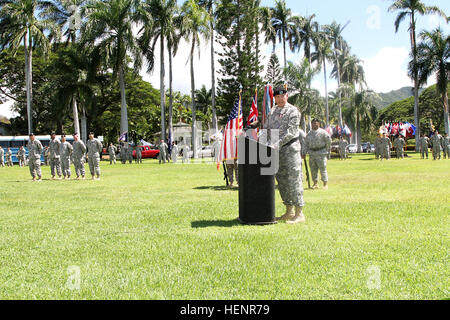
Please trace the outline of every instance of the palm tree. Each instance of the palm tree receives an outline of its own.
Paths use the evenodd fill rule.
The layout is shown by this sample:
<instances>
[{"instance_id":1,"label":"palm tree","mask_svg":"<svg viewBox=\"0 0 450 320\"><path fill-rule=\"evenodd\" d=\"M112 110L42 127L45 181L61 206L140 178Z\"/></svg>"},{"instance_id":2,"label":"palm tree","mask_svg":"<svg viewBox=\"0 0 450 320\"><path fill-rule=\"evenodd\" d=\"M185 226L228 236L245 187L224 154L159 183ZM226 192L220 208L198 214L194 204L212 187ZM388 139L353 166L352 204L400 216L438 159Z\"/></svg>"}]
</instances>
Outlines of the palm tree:
<instances>
[{"instance_id":1,"label":"palm tree","mask_svg":"<svg viewBox=\"0 0 450 320\"><path fill-rule=\"evenodd\" d=\"M300 18L295 16L292 16L291 9L287 8L285 0L275 0L275 7L271 9L271 24L275 37L269 35L269 39L273 40L277 38L279 42L283 43L284 64L284 68L288 67L287 66L286 53L286 40L291 39L291 35L296 33L296 26L298 26Z\"/></svg>"},{"instance_id":2,"label":"palm tree","mask_svg":"<svg viewBox=\"0 0 450 320\"><path fill-rule=\"evenodd\" d=\"M328 95L327 84L327 79L326 62L332 60L333 55L331 48L331 41L327 34L323 30L318 33L318 45L315 52L312 55L312 61L317 61L318 65L322 64L324 73L325 97L325 108L326 126L329 126L330 122L329 107Z\"/></svg>"},{"instance_id":3,"label":"palm tree","mask_svg":"<svg viewBox=\"0 0 450 320\"><path fill-rule=\"evenodd\" d=\"M106 67L112 67L114 79L118 73L121 99L121 111L120 134L128 132L128 117L126 101L125 84L125 71L127 67L127 54L133 55L134 67L136 72L140 69L142 62L142 54L135 37L133 33L133 26L140 22L151 24L150 16L142 8L139 0L112 0L108 1L95 1L86 6L86 13L87 23L82 26L82 34L81 45L90 44L93 48L93 54L101 56Z\"/></svg>"},{"instance_id":4,"label":"palm tree","mask_svg":"<svg viewBox=\"0 0 450 320\"><path fill-rule=\"evenodd\" d=\"M210 37L210 27L209 22L210 18L206 10L198 5L194 0L187 0L182 7L182 15L181 34L186 40L191 42L191 48L189 56L190 64L192 111L192 145L194 158L198 158L197 141L196 119L195 92L194 63L193 65L195 49L200 47L200 35L207 39Z\"/></svg>"},{"instance_id":5,"label":"palm tree","mask_svg":"<svg viewBox=\"0 0 450 320\"><path fill-rule=\"evenodd\" d=\"M45 54L49 48L49 41L45 34L46 31L54 31L55 27L51 20L39 18L37 14L46 7L50 7L54 5L53 3L41 0L0 0L0 50L9 47L12 49L14 55L23 42L25 57L25 74L27 105L28 133L33 132L32 115L32 64L33 50L36 46L40 46Z\"/></svg>"},{"instance_id":6,"label":"palm tree","mask_svg":"<svg viewBox=\"0 0 450 320\"><path fill-rule=\"evenodd\" d=\"M436 87L438 94L441 94L444 111L444 118L445 132L450 135L450 127L448 101L447 87L450 70L450 36L446 36L441 28L437 28L432 31L422 31L419 36L422 42L418 43L416 61L416 66L412 60L409 67L410 74L417 74L419 85L425 84L430 76L436 73L437 83Z\"/></svg>"},{"instance_id":7,"label":"palm tree","mask_svg":"<svg viewBox=\"0 0 450 320\"><path fill-rule=\"evenodd\" d=\"M146 0L144 7L148 14L152 16L153 23L149 25L144 24L142 36L139 40L139 42L144 54L149 62L148 67L148 72L152 72L154 65L154 53L156 44L159 39L160 45L160 92L161 114L161 139L166 140L165 101L166 97L165 88L165 41L168 44L170 68L172 63L172 54L178 43L176 33L175 19L178 8L176 0ZM169 134L172 138L172 128L171 119L169 119ZM170 74L170 83L169 94L171 94L172 88L172 74Z\"/></svg>"},{"instance_id":8,"label":"palm tree","mask_svg":"<svg viewBox=\"0 0 450 320\"><path fill-rule=\"evenodd\" d=\"M208 90L206 88L204 84L201 89L197 90L195 94L196 98L196 105L197 109L205 114L207 113L212 100L212 89Z\"/></svg>"},{"instance_id":9,"label":"palm tree","mask_svg":"<svg viewBox=\"0 0 450 320\"><path fill-rule=\"evenodd\" d=\"M444 12L436 6L427 6L419 0L395 0L393 4L388 8L388 12L399 11L394 23L395 27L395 32L397 33L401 23L407 16L409 19L409 28L411 44L411 51L413 58L413 62L415 65L417 58L416 29L416 18L418 15L433 14L437 14L443 17L448 21ZM419 107L419 84L417 71L416 70L412 76L414 83L414 120L416 128L416 137L420 136ZM419 151L419 139L416 139L416 151Z\"/></svg>"},{"instance_id":10,"label":"palm tree","mask_svg":"<svg viewBox=\"0 0 450 320\"><path fill-rule=\"evenodd\" d=\"M338 89L341 84L341 74L339 62L339 57L342 53L345 47L347 47L346 43L342 36L342 32L347 26L351 22L349 21L343 26L334 21L329 25L324 26L324 30L328 35L333 45L333 50L334 68L336 69L336 73L335 73L338 84ZM338 94L339 112L339 126L342 128L343 121L342 116L342 107L340 103L341 99L339 90L337 90Z\"/></svg>"}]
</instances>

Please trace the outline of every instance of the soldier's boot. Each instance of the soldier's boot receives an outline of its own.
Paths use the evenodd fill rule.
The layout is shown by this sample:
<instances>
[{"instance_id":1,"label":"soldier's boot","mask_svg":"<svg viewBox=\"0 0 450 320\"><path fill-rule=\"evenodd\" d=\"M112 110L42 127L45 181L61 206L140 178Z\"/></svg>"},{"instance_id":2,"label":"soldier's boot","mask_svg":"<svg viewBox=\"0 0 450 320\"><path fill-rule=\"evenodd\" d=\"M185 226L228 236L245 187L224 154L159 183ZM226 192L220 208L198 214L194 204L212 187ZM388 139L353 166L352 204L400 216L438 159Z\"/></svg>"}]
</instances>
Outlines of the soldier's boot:
<instances>
[{"instance_id":1,"label":"soldier's boot","mask_svg":"<svg viewBox=\"0 0 450 320\"><path fill-rule=\"evenodd\" d=\"M34 177L33 176L32 181L36 181L36 177Z\"/></svg>"},{"instance_id":2,"label":"soldier's boot","mask_svg":"<svg viewBox=\"0 0 450 320\"><path fill-rule=\"evenodd\" d=\"M58 180L62 180L62 176L60 174L58 177Z\"/></svg>"},{"instance_id":3,"label":"soldier's boot","mask_svg":"<svg viewBox=\"0 0 450 320\"><path fill-rule=\"evenodd\" d=\"M80 176L78 176L77 175L76 180L80 180Z\"/></svg>"},{"instance_id":4,"label":"soldier's boot","mask_svg":"<svg viewBox=\"0 0 450 320\"><path fill-rule=\"evenodd\" d=\"M56 176L52 175L51 180L55 180L55 177Z\"/></svg>"},{"instance_id":5,"label":"soldier's boot","mask_svg":"<svg viewBox=\"0 0 450 320\"><path fill-rule=\"evenodd\" d=\"M325 181L323 183L323 189L326 190L328 189L328 183L329 182Z\"/></svg>"},{"instance_id":6,"label":"soldier's boot","mask_svg":"<svg viewBox=\"0 0 450 320\"><path fill-rule=\"evenodd\" d=\"M294 206L286 205L286 210L285 214L280 217L278 217L277 216L276 221L281 221L288 220L294 218L295 214L294 210Z\"/></svg>"},{"instance_id":7,"label":"soldier's boot","mask_svg":"<svg viewBox=\"0 0 450 320\"><path fill-rule=\"evenodd\" d=\"M312 188L313 189L318 189L319 188L318 185L318 181L314 181Z\"/></svg>"},{"instance_id":8,"label":"soldier's boot","mask_svg":"<svg viewBox=\"0 0 450 320\"><path fill-rule=\"evenodd\" d=\"M302 211L302 207L297 207L296 205L295 210L295 216L291 219L287 221L287 224L293 224L302 223L306 221L305 216L304 216Z\"/></svg>"},{"instance_id":9,"label":"soldier's boot","mask_svg":"<svg viewBox=\"0 0 450 320\"><path fill-rule=\"evenodd\" d=\"M42 178L43 177L39 176L37 182L42 182Z\"/></svg>"}]
</instances>

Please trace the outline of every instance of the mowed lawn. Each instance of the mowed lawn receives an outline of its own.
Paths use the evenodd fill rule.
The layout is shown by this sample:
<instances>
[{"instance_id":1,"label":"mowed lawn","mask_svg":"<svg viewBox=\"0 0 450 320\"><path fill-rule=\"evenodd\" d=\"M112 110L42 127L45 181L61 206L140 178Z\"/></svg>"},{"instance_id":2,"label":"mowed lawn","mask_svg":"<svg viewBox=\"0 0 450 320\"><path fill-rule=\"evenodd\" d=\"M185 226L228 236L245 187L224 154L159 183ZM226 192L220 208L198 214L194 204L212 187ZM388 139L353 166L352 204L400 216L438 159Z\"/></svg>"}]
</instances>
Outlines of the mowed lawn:
<instances>
[{"instance_id":1,"label":"mowed lawn","mask_svg":"<svg viewBox=\"0 0 450 320\"><path fill-rule=\"evenodd\" d=\"M111 166L102 161L102 181L49 181L50 167L43 167L44 181L40 183L32 182L27 168L0 168L0 299L448 299L450 283L449 260L450 160L420 160L419 154L412 154L406 160L375 161L372 155L358 155L347 161L331 160L328 167L330 182L330 190L304 190L306 223L292 226L284 223L267 226L242 226L235 221L238 216L238 191L224 188L223 173L216 170L214 164L159 165L155 160L147 160L141 165L132 164ZM281 215L285 209L276 190L277 214Z\"/></svg>"}]
</instances>

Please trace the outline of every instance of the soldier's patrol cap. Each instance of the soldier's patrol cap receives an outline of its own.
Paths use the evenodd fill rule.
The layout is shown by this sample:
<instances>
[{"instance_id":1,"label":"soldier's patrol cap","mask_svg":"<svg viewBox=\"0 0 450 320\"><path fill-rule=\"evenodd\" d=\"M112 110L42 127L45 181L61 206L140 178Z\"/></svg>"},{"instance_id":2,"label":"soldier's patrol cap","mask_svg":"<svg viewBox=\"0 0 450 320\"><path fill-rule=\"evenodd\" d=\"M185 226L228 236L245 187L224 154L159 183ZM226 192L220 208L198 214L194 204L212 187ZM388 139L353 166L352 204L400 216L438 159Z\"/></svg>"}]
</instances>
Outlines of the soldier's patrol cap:
<instances>
[{"instance_id":1,"label":"soldier's patrol cap","mask_svg":"<svg viewBox=\"0 0 450 320\"><path fill-rule=\"evenodd\" d=\"M35 133L30 133L29 135L30 137L35 135L33 134Z\"/></svg>"},{"instance_id":2,"label":"soldier's patrol cap","mask_svg":"<svg viewBox=\"0 0 450 320\"><path fill-rule=\"evenodd\" d=\"M314 119L313 118L311 122L319 122L320 124L321 121L319 119L315 118Z\"/></svg>"},{"instance_id":3,"label":"soldier's patrol cap","mask_svg":"<svg viewBox=\"0 0 450 320\"><path fill-rule=\"evenodd\" d=\"M274 96L285 94L288 92L286 88L282 86L278 86L280 87L275 87L273 93L274 91Z\"/></svg>"},{"instance_id":4,"label":"soldier's patrol cap","mask_svg":"<svg viewBox=\"0 0 450 320\"><path fill-rule=\"evenodd\" d=\"M76 136L74 135L78 135L78 132L75 132L73 135Z\"/></svg>"},{"instance_id":5,"label":"soldier's patrol cap","mask_svg":"<svg viewBox=\"0 0 450 320\"><path fill-rule=\"evenodd\" d=\"M51 135L56 135L56 133L55 132L51 132Z\"/></svg>"},{"instance_id":6,"label":"soldier's patrol cap","mask_svg":"<svg viewBox=\"0 0 450 320\"><path fill-rule=\"evenodd\" d=\"M94 132L89 132L89 135L94 135Z\"/></svg>"},{"instance_id":7,"label":"soldier's patrol cap","mask_svg":"<svg viewBox=\"0 0 450 320\"><path fill-rule=\"evenodd\" d=\"M63 133L61 136L62 139L62 137L66 137L65 133L64 135Z\"/></svg>"}]
</instances>

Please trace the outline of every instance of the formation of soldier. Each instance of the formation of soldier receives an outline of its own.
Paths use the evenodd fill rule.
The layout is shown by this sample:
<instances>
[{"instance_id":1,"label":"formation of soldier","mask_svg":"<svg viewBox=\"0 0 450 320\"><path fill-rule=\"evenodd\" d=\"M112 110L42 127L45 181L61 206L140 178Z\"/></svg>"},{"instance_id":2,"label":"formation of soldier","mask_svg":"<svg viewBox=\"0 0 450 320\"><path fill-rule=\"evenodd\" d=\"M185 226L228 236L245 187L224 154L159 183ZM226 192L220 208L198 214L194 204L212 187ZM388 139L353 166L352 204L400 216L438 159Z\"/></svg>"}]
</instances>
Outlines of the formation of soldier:
<instances>
[{"instance_id":1,"label":"formation of soldier","mask_svg":"<svg viewBox=\"0 0 450 320\"><path fill-rule=\"evenodd\" d=\"M347 158L347 147L349 144L341 135L339 143L339 154L340 160L346 160Z\"/></svg>"},{"instance_id":2,"label":"formation of soldier","mask_svg":"<svg viewBox=\"0 0 450 320\"><path fill-rule=\"evenodd\" d=\"M404 139L399 135L398 135L394 141L394 147L396 151L396 155L397 159L404 159L404 148L407 145Z\"/></svg>"}]
</instances>

